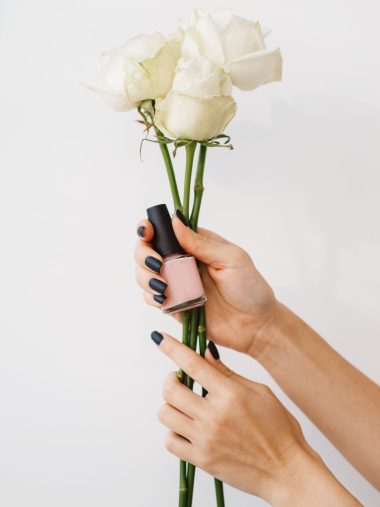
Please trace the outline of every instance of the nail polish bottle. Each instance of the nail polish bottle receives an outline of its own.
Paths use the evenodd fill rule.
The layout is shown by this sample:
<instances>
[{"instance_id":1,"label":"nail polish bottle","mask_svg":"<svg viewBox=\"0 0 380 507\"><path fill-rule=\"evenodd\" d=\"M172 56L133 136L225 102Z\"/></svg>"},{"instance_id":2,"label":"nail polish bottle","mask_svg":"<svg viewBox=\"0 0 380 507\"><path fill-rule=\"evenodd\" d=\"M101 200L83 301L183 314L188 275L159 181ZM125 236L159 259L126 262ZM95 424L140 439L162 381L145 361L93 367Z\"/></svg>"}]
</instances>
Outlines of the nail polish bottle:
<instances>
[{"instance_id":1,"label":"nail polish bottle","mask_svg":"<svg viewBox=\"0 0 380 507\"><path fill-rule=\"evenodd\" d=\"M202 306L207 299L204 290L195 258L183 250L176 237L172 225L172 221L168 210L166 204L160 204L147 209L147 215L154 228L153 248L163 257L163 263L160 273L163 277L168 285L165 294L167 298L161 308L163 312L171 314Z\"/></svg>"}]
</instances>

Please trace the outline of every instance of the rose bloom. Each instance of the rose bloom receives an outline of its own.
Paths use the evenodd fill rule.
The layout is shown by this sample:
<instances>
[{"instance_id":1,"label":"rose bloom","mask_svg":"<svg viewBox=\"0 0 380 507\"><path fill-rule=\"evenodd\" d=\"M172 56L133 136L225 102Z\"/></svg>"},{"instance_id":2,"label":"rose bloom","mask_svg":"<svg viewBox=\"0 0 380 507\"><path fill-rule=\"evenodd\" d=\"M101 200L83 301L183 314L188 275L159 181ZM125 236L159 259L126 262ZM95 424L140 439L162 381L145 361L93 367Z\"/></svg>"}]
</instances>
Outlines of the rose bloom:
<instances>
[{"instance_id":1,"label":"rose bloom","mask_svg":"<svg viewBox=\"0 0 380 507\"><path fill-rule=\"evenodd\" d=\"M116 111L126 111L136 108L140 102L146 99L155 99L166 95L171 87L180 50L180 42L174 38L167 40L162 34L156 33L152 35L139 35L131 38L124 45L102 53L100 57L99 80L94 83L86 81L81 83L98 93L110 108Z\"/></svg>"},{"instance_id":2,"label":"rose bloom","mask_svg":"<svg viewBox=\"0 0 380 507\"><path fill-rule=\"evenodd\" d=\"M230 95L232 90L231 78L216 64L206 58L179 58L172 88L165 98L156 101L156 114L154 120L155 125L165 134L170 137L180 139L187 139L203 141L222 133L235 114L236 110L236 103Z\"/></svg>"},{"instance_id":3,"label":"rose bloom","mask_svg":"<svg viewBox=\"0 0 380 507\"><path fill-rule=\"evenodd\" d=\"M193 22L188 28L182 23L178 34L182 42L181 55L189 58L205 57L213 61L224 69L231 78L233 85L243 90L252 90L264 84L281 79L282 71L282 58L279 48L267 49L264 42L264 36L259 23L239 17L229 10L219 10L212 14L207 13L201 9L193 9Z\"/></svg>"}]
</instances>

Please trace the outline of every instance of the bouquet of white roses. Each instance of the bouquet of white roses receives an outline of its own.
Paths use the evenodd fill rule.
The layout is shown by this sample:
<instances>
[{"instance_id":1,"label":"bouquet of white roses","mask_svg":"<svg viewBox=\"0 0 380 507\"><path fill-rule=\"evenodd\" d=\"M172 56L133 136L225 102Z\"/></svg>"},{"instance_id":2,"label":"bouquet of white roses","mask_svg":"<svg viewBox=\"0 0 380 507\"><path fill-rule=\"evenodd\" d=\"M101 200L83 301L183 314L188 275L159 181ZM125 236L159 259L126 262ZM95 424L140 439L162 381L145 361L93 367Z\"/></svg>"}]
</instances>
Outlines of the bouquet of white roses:
<instances>
[{"instance_id":1,"label":"bouquet of white roses","mask_svg":"<svg viewBox=\"0 0 380 507\"><path fill-rule=\"evenodd\" d=\"M253 90L261 85L282 79L282 60L279 48L266 49L265 38L268 33L263 33L259 23L241 18L229 10L220 10L211 14L199 9L194 9L192 22L188 26L180 20L178 30L167 37L157 32L151 35L138 35L127 40L125 44L101 54L98 82L83 82L100 96L109 107L116 111L137 110L145 127L146 136L142 139L159 144L167 172L175 209L180 210L189 222L193 230L197 229L203 190L203 178L207 148L212 147L232 147L229 136L223 132L236 113L236 102L232 96L233 86L243 90ZM182 339L185 344L204 355L206 347L206 333L205 306L182 312ZM179 507L192 507L195 468L191 463L180 462ZM179 147L186 147L186 161L183 194L181 198L173 165L173 159ZM223 484L215 478L217 506L224 506ZM193 381L183 372L178 372L182 382L192 389ZM193 161L199 144L197 166L193 179ZM193 202L190 210L190 197L192 182L194 190ZM172 143L174 147L172 156L167 148ZM208 394L203 389L203 397Z\"/></svg>"}]
</instances>

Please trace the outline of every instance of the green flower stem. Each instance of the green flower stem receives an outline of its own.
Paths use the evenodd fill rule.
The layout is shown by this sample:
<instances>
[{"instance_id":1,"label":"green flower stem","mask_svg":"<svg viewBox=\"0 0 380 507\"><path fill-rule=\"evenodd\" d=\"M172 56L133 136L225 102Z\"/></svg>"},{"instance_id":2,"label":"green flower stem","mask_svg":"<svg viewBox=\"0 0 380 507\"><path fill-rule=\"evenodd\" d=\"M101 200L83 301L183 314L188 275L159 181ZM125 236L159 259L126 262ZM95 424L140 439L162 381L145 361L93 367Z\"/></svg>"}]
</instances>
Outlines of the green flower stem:
<instances>
[{"instance_id":1,"label":"green flower stem","mask_svg":"<svg viewBox=\"0 0 380 507\"><path fill-rule=\"evenodd\" d=\"M195 475L196 467L193 465L189 463L188 466L187 482L188 484L188 500L187 507L192 507L193 496L194 486Z\"/></svg>"},{"instance_id":2,"label":"green flower stem","mask_svg":"<svg viewBox=\"0 0 380 507\"><path fill-rule=\"evenodd\" d=\"M186 162L184 183L183 206L182 210L187 219L189 217L190 191L192 171L194 155L197 143L195 141L185 145L186 155ZM180 482L179 503L179 507L188 507L188 483L186 462L180 460ZM190 346L189 339L189 312L183 312L182 330L182 341L185 345ZM192 381L181 369L179 373L182 382L189 387ZM194 323L193 312L191 312L191 317L190 321L191 329L190 333L193 337L193 331ZM192 483L191 498L190 507L192 503L193 485ZM194 478L193 470L190 475Z\"/></svg>"},{"instance_id":3,"label":"green flower stem","mask_svg":"<svg viewBox=\"0 0 380 507\"><path fill-rule=\"evenodd\" d=\"M223 507L225 506L224 497L223 482L217 479L214 479L216 496L217 506L218 507Z\"/></svg>"},{"instance_id":4,"label":"green flower stem","mask_svg":"<svg viewBox=\"0 0 380 507\"><path fill-rule=\"evenodd\" d=\"M199 320L200 308L192 309L189 347L195 351L197 346L198 329L199 325ZM194 488L195 472L196 468L193 464L189 463L188 466L187 480L188 486L188 502L187 507L192 507L193 492ZM192 378L188 377L187 380L187 387L192 390L194 382Z\"/></svg>"},{"instance_id":5,"label":"green flower stem","mask_svg":"<svg viewBox=\"0 0 380 507\"><path fill-rule=\"evenodd\" d=\"M187 464L184 460L180 460L180 474L179 497L179 507L187 507L188 503L188 493L187 470ZM189 321L190 315L188 311L184 311L182 314L182 343L188 346L189 342ZM178 373L178 377L185 386L188 382L188 378L181 368Z\"/></svg>"},{"instance_id":6,"label":"green flower stem","mask_svg":"<svg viewBox=\"0 0 380 507\"><path fill-rule=\"evenodd\" d=\"M163 143L159 143L160 148L165 164L169 181L171 191L173 199L175 209L179 209L182 210L182 206L179 194L176 180L173 166L167 145ZM161 133L157 127L154 127L157 135Z\"/></svg>"},{"instance_id":7,"label":"green flower stem","mask_svg":"<svg viewBox=\"0 0 380 507\"><path fill-rule=\"evenodd\" d=\"M188 488L186 474L186 462L181 460L180 463L180 479L179 500L179 507L187 507L188 503Z\"/></svg>"},{"instance_id":8,"label":"green flower stem","mask_svg":"<svg viewBox=\"0 0 380 507\"><path fill-rule=\"evenodd\" d=\"M203 183L203 179L207 148L206 146L200 145L197 168L194 185L194 200L193 207L191 215L190 220L192 227L196 232L197 229L199 216L201 204L204 188Z\"/></svg>"},{"instance_id":9,"label":"green flower stem","mask_svg":"<svg viewBox=\"0 0 380 507\"><path fill-rule=\"evenodd\" d=\"M200 145L198 158L197 169L194 185L194 196L193 207L190 220L192 229L196 231L197 229L203 190L203 177L207 147ZM192 323L190 342L190 346L196 351L196 338L199 334L199 346L201 351L201 355L204 357L206 346L206 341L204 321L204 307L193 309L193 315L196 314ZM196 467L189 463L188 468L188 507L192 507L194 484ZM189 386L192 390L193 386L193 381L194 380L190 379ZM202 387L202 393L205 391ZM203 325L200 324L202 320Z\"/></svg>"},{"instance_id":10,"label":"green flower stem","mask_svg":"<svg viewBox=\"0 0 380 507\"><path fill-rule=\"evenodd\" d=\"M200 312L198 329L199 339L199 352L202 357L206 356L205 355L206 350L207 346L206 341L206 331L205 314L205 310L204 306L200 308Z\"/></svg>"},{"instance_id":11,"label":"green flower stem","mask_svg":"<svg viewBox=\"0 0 380 507\"><path fill-rule=\"evenodd\" d=\"M187 219L189 217L190 195L190 191L192 171L194 156L197 144L196 140L190 143L185 145L186 155L186 163L184 185L183 208L183 212Z\"/></svg>"},{"instance_id":12,"label":"green flower stem","mask_svg":"<svg viewBox=\"0 0 380 507\"><path fill-rule=\"evenodd\" d=\"M189 333L189 320L190 316L189 311L184 311L182 314L182 342L183 344L188 345ZM186 384L186 377L187 377L185 373L182 369L179 369L178 373L178 377L182 383Z\"/></svg>"}]
</instances>

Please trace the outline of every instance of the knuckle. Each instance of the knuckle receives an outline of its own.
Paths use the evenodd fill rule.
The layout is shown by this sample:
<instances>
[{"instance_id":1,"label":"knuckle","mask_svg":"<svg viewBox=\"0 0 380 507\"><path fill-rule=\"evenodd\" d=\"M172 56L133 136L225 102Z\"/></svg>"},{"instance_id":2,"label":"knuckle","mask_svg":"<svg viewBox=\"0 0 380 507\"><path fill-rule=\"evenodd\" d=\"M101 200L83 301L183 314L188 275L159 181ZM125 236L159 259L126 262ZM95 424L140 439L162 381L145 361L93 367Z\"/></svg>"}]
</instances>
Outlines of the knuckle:
<instances>
[{"instance_id":1,"label":"knuckle","mask_svg":"<svg viewBox=\"0 0 380 507\"><path fill-rule=\"evenodd\" d=\"M176 384L175 379L176 375L175 372L170 372L167 376L162 389L162 396L165 401L167 401L172 398L173 393L176 387Z\"/></svg>"},{"instance_id":2,"label":"knuckle","mask_svg":"<svg viewBox=\"0 0 380 507\"><path fill-rule=\"evenodd\" d=\"M221 406L220 410L219 417L224 423L228 419L233 411L235 411L246 404L247 401L245 392L237 386L233 386L228 389L227 388L223 394L223 397L221 401Z\"/></svg>"},{"instance_id":3,"label":"knuckle","mask_svg":"<svg viewBox=\"0 0 380 507\"><path fill-rule=\"evenodd\" d=\"M242 264L244 263L250 258L248 253L242 248L238 246L234 245L233 250L233 257L236 263Z\"/></svg>"},{"instance_id":4,"label":"knuckle","mask_svg":"<svg viewBox=\"0 0 380 507\"><path fill-rule=\"evenodd\" d=\"M196 258L198 255L201 251L204 246L203 243L204 243L205 237L200 234L193 231L193 242L194 240L192 251L193 249L193 254Z\"/></svg>"},{"instance_id":5,"label":"knuckle","mask_svg":"<svg viewBox=\"0 0 380 507\"><path fill-rule=\"evenodd\" d=\"M202 360L199 355L194 354L188 361L186 367L186 373L192 377L194 377L197 373L202 365Z\"/></svg>"},{"instance_id":6,"label":"knuckle","mask_svg":"<svg viewBox=\"0 0 380 507\"><path fill-rule=\"evenodd\" d=\"M208 466L212 463L214 451L215 451L215 442L213 438L209 435L205 436L207 437L204 437L200 445L202 453L202 458L204 465L204 466Z\"/></svg>"},{"instance_id":7,"label":"knuckle","mask_svg":"<svg viewBox=\"0 0 380 507\"><path fill-rule=\"evenodd\" d=\"M170 383L166 382L165 382L162 389L162 396L165 401L167 401L171 398L172 394L172 387Z\"/></svg>"},{"instance_id":8,"label":"knuckle","mask_svg":"<svg viewBox=\"0 0 380 507\"><path fill-rule=\"evenodd\" d=\"M157 415L158 419L161 423L164 423L166 421L167 415L167 405L165 404L159 408Z\"/></svg>"},{"instance_id":9,"label":"knuckle","mask_svg":"<svg viewBox=\"0 0 380 507\"><path fill-rule=\"evenodd\" d=\"M209 424L208 425L210 432L211 433L213 437L209 437L208 439L208 443L212 443L212 439L216 439L223 433L223 429L226 427L227 419L227 415L223 413L220 413L216 418L215 416L209 420Z\"/></svg>"},{"instance_id":10,"label":"knuckle","mask_svg":"<svg viewBox=\"0 0 380 507\"><path fill-rule=\"evenodd\" d=\"M213 460L210 456L209 454L205 453L202 452L200 456L198 461L199 465L199 467L203 469L203 470L210 471L213 465Z\"/></svg>"},{"instance_id":11,"label":"knuckle","mask_svg":"<svg viewBox=\"0 0 380 507\"><path fill-rule=\"evenodd\" d=\"M170 432L166 435L165 442L165 447L168 452L173 453L174 453L175 447L175 441L173 436L171 432Z\"/></svg>"},{"instance_id":12,"label":"knuckle","mask_svg":"<svg viewBox=\"0 0 380 507\"><path fill-rule=\"evenodd\" d=\"M262 394L269 396L273 396L273 392L272 391L266 384L258 383L258 387Z\"/></svg>"},{"instance_id":13,"label":"knuckle","mask_svg":"<svg viewBox=\"0 0 380 507\"><path fill-rule=\"evenodd\" d=\"M240 400L241 402L241 395L242 397L240 390L235 388L235 386L230 386L229 388L224 391L224 399L225 407L229 410L235 406Z\"/></svg>"}]
</instances>

